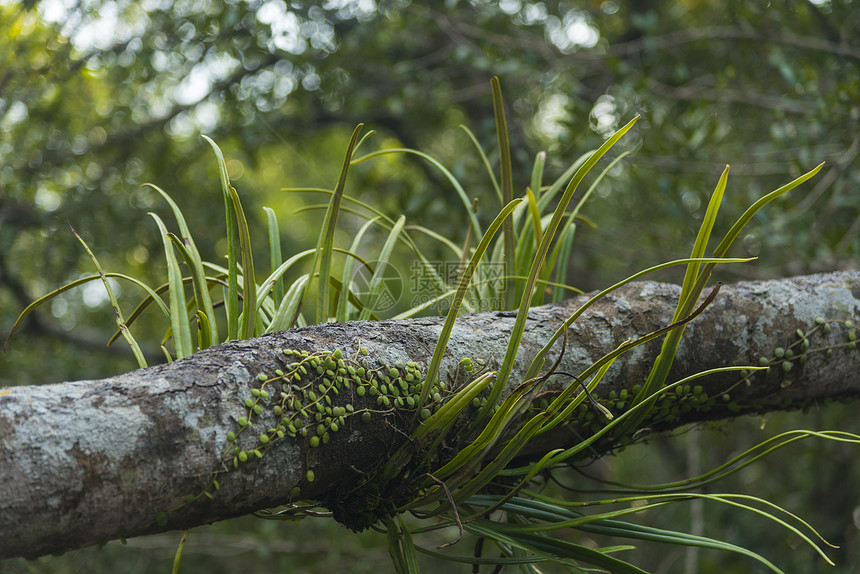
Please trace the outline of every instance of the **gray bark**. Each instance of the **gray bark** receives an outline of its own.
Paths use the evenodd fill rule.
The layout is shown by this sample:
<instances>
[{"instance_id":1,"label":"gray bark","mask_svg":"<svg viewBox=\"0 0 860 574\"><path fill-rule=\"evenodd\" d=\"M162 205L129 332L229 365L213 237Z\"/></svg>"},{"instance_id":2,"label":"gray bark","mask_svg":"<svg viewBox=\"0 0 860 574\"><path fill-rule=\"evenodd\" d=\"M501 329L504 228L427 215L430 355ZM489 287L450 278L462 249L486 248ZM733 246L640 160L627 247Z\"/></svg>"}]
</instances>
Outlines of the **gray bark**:
<instances>
[{"instance_id":1,"label":"gray bark","mask_svg":"<svg viewBox=\"0 0 860 574\"><path fill-rule=\"evenodd\" d=\"M411 417L388 412L364 423L352 415L327 444L310 449L307 438L286 438L266 449L264 456L233 468L225 451L228 433L249 410L243 403L260 384L256 375L285 368L284 348L311 351L341 349L345 357L355 357L361 344L369 350L369 362L391 365L414 360L426 372L443 319L425 319L321 325L220 345L179 361L104 379L1 389L0 398L0 558L43 555L122 537L190 527L277 506L290 500L290 489L301 487L301 498L324 499L380 462L411 432ZM762 356L775 360L773 369L755 373L745 385L737 371L696 380L709 396L730 399L713 401L642 424L655 431L697 421L777 409L799 408L819 401L860 397L860 352L847 346L850 327L843 321L860 319L860 272L846 272L724 286L715 302L687 328L669 381L708 369L728 365L756 365ZM641 281L624 287L592 306L571 328L560 370L576 374L627 339L634 339L671 323L680 287ZM498 368L515 314L492 312L461 317L455 328L438 378L455 388L464 381L460 358L485 361L489 370ZM519 383L532 358L562 322L587 299L583 296L559 304L532 309L509 386ZM643 382L660 347L659 338L618 358L594 394L599 398ZM794 361L787 372L774 357L774 349L800 341L795 331L810 332L819 316L828 320L829 333L822 327L811 336L807 362ZM215 471L231 468L218 475L220 490L167 514L166 525L154 522L155 514L175 508L208 485ZM563 448L578 441L574 423L544 441ZM370 397L357 397L354 388L337 396L333 404L376 405ZM571 380L559 375L548 380L552 392ZM253 434L267 429L265 411ZM550 355L547 366L557 357L560 341ZM313 483L305 479L309 467L316 473Z\"/></svg>"}]
</instances>

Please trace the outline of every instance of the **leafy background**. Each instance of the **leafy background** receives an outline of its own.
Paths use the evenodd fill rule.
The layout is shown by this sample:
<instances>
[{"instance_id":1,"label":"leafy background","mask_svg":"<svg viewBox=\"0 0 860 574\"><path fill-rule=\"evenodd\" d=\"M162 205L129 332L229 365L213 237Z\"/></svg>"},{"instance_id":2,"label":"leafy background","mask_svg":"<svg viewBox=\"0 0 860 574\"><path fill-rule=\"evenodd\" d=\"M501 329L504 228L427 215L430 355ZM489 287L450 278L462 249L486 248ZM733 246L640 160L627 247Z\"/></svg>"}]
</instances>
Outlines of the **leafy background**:
<instances>
[{"instance_id":1,"label":"leafy background","mask_svg":"<svg viewBox=\"0 0 860 574\"><path fill-rule=\"evenodd\" d=\"M548 180L638 113L643 117L617 148L634 152L606 177L583 213L598 227L579 226L569 273L570 284L585 290L603 287L649 264L685 255L722 168L732 165L724 212L729 223L754 199L825 160L829 166L810 185L781 199L755 219L738 255L757 255L757 263L727 268L719 279L770 277L856 267L860 248L860 162L860 8L848 1L725 2L709 1L497 2L332 0L328 2L0 1L0 324L7 333L18 313L32 299L94 270L66 224L70 223L96 252L103 268L144 277L151 285L162 281L161 240L146 211L170 214L155 192L139 185L150 181L167 190L182 207L199 248L212 261L224 256L222 206L216 167L201 133L218 141L253 226L265 230L264 204L278 211L285 253L314 247L322 214L296 211L320 199L279 191L286 186L333 187L350 133L359 121L378 132L362 150L406 146L428 151L445 164L478 200L483 223L495 216L492 187L461 123L489 150L496 148L489 77L500 76L509 114L516 191L526 187L535 153L548 152ZM808 518L836 545L836 570L759 522L731 522L715 507L702 510L707 533L788 557L798 571L854 572L860 552L860 487L844 478L857 466L849 449L817 444L775 457L736 478L735 491L762 493ZM387 568L381 535L348 536L332 523L281 525L243 518L194 531L182 567L188 571ZM61 297L27 323L0 364L0 385L25 384L107 376L133 368L134 360L121 345L104 349L114 320L102 288L95 283ZM692 431L596 462L588 473L642 482L690 474L695 464L707 469L783 428L852 428L851 405L829 405L804 414L777 415ZM394 155L352 169L346 193L463 243L467 222L457 196L439 172L413 157ZM166 571L179 537L161 536L32 563L3 564L14 571L70 571L95 563L100 570ZM637 563L656 572L684 572L685 551L646 546ZM699 572L725 572L735 558L704 552L694 558ZM130 306L140 295L122 284L121 301ZM697 520L688 514L654 516L659 522Z\"/></svg>"}]
</instances>

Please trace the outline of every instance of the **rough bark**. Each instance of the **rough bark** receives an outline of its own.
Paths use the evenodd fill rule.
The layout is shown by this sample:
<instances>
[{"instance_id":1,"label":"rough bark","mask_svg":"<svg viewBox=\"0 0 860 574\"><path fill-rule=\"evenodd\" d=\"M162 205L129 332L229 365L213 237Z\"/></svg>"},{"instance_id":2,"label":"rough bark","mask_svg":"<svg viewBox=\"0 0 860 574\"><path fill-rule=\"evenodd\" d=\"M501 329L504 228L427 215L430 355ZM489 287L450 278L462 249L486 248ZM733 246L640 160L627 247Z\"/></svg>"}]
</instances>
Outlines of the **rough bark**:
<instances>
[{"instance_id":1,"label":"rough bark","mask_svg":"<svg viewBox=\"0 0 860 574\"><path fill-rule=\"evenodd\" d=\"M340 349L347 358L356 357L360 345L367 348L370 363L392 365L413 361L426 371L443 319L425 319L321 325L220 345L176 362L106 379L0 389L0 558L44 555L116 538L196 526L289 502L291 488L301 487L301 497L322 499L390 455L391 447L410 433L411 417L391 413L372 417L369 424L352 415L327 444L312 449L303 437L281 440L234 471L225 450L227 432L237 430L237 420L249 411L243 403L260 384L256 376L285 368L284 348L313 351ZM860 318L860 272L846 272L725 286L711 306L687 328L669 381L708 369L728 365L754 365L764 356L776 362L768 372L756 372L745 385L737 372L711 376L695 381L712 400L643 424L654 430L698 421L777 409L799 408L819 401L860 397L860 353L847 344L852 327L843 322ZM634 339L671 323L680 287L641 281L624 287L592 306L571 328L560 370L576 374L627 339ZM461 317L455 328L439 376L451 388L464 383L461 357L484 360L490 370L499 365L514 321L514 313L493 312ZM509 386L518 383L532 359L558 326L587 299L583 296L559 304L532 309ZM600 398L644 382L661 342L656 339L618 358L594 394ZM809 339L808 361L793 360L787 372L774 357L774 349L800 342L796 330L808 331L820 327ZM218 475L220 490L169 513L165 524L154 521L157 513L173 509L209 485L214 471L232 468ZM551 436L552 446L568 446L577 440L577 420ZM358 410L372 403L371 397L357 397L354 388L337 396L334 404L352 404ZM562 377L552 377L550 391L570 381ZM309 467L316 472L313 483L305 479ZM254 429L265 429L266 411ZM816 320L821 317L828 321L829 333ZM549 356L553 361L561 344Z\"/></svg>"}]
</instances>

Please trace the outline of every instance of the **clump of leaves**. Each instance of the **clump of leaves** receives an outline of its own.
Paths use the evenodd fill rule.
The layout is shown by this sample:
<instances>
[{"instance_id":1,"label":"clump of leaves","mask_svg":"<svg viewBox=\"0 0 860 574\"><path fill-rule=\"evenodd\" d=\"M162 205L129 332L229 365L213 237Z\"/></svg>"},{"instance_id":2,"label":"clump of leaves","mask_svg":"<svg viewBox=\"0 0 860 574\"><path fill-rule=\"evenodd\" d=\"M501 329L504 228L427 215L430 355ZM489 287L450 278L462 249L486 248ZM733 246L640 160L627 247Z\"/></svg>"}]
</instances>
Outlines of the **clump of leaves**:
<instances>
[{"instance_id":1,"label":"clump of leaves","mask_svg":"<svg viewBox=\"0 0 860 574\"><path fill-rule=\"evenodd\" d=\"M724 504L764 517L793 533L829 561L819 546L820 537L810 526L767 500L745 495L700 493L697 489L716 482L801 437L860 443L856 434L797 431L764 442L709 473L668 484L617 488L591 499L550 496L530 489L539 473L576 462L600 439L623 443L652 412L659 397L715 371L765 368L756 366L724 367L670 383L668 374L685 327L715 297L718 286L700 303L715 265L748 260L726 257L732 244L759 209L817 174L821 165L761 198L743 213L709 255L708 247L728 180L728 166L717 183L689 257L650 266L597 293L570 316L532 360L523 381L510 381L531 306L561 299L574 287L567 285L567 264L583 206L609 170L628 154L619 154L595 177L586 192L577 195L583 182L639 118L633 118L596 149L580 156L553 184L543 184L545 154L537 153L529 186L515 198L503 100L498 80L492 80L500 162L498 177L475 137L466 129L487 169L500 208L492 221L483 229L472 200L453 174L431 156L412 149L387 149L356 157L356 152L372 132L362 135L362 124L353 130L335 189L287 188L288 193L326 193L328 201L316 247L283 258L277 215L266 208L269 276L257 283L248 222L218 146L209 138L218 166L226 216L227 267L202 260L179 208L164 190L152 186L171 207L179 233L172 233L157 215L152 215L163 241L168 281L152 288L129 276L104 272L87 245L98 273L56 289L25 308L12 333L31 310L61 293L89 281L102 280L111 296L119 330L142 367L147 365L129 328L148 306L155 304L167 321L161 345L169 360L224 341L328 320L377 319L375 302L384 290L384 268L399 247L412 255L430 278L436 296L395 316L401 318L426 312L444 301L448 313L415 403L412 436L370 480L374 493L401 479L406 465L430 469L407 480L413 496L383 505L384 514L362 513L369 525L385 530L391 555L399 572L418 572L417 552L474 565L510 565L537 572L533 564L550 561L577 572L590 567L612 572L639 573L644 571L617 555L633 546L590 547L553 534L571 529L594 535L724 550L746 556L776 573L782 570L759 554L734 544L679 531L638 525L627 518L643 510L702 499ZM673 323L618 347L579 373L560 373L545 361L571 324L596 301L631 281L676 265L686 269ZM404 216L393 219L344 193L350 168L394 152L414 155L441 172L457 193L469 224L462 247L422 226L407 226ZM437 385L440 366L455 322L462 312L474 310L481 303L492 309L516 311L515 323L497 371L479 371L430 414L419 417ZM650 374L620 414L595 403L590 395L617 357L643 343L666 336ZM566 449L550 450L524 464L519 456L529 444L584 410L596 409L599 422L592 434ZM451 526L479 540L473 555L443 553L415 545L415 535ZM443 244L463 266L457 286L449 287L412 238L419 233ZM126 320L106 278L132 281L147 294ZM349 211L366 218L349 246L334 245L339 214ZM387 230L386 240L373 254L375 268L358 254L369 247L365 239L373 226ZM565 376L569 383L550 402L536 403L536 397L550 376ZM357 293L351 281L355 262L372 269L367 292ZM439 458L440 447L455 429L469 440L446 458ZM263 516L293 519L308 512L308 505L295 506ZM464 433L458 422L468 405L480 407ZM302 264L306 267L289 285L285 278ZM309 295L315 295L312 317L306 314ZM485 541L496 548L491 557ZM587 513L572 507L598 509ZM419 520L404 520L407 513Z\"/></svg>"}]
</instances>

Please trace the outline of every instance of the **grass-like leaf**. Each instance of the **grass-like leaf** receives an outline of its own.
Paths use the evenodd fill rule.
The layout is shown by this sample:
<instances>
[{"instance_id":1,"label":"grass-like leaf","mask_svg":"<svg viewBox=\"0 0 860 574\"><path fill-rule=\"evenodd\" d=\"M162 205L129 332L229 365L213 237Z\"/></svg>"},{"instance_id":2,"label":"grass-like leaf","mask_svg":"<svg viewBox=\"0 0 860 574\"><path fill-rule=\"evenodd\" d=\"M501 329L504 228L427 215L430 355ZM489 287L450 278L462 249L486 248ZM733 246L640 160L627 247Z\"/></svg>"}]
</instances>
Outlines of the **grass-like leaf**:
<instances>
[{"instance_id":1,"label":"grass-like leaf","mask_svg":"<svg viewBox=\"0 0 860 574\"><path fill-rule=\"evenodd\" d=\"M502 196L501 206L509 205L513 198L513 187L509 140L503 100L499 78L494 76L491 81L495 119L500 161L500 177ZM504 262L506 273L512 274L516 264L514 224L512 220L506 219L503 225ZM507 278L504 283L502 298L507 309L512 308L515 300L514 282ZM536 205L533 212L536 213Z\"/></svg>"},{"instance_id":2,"label":"grass-like leaf","mask_svg":"<svg viewBox=\"0 0 860 574\"><path fill-rule=\"evenodd\" d=\"M604 289L593 296L576 310L557 330L533 359L525 375L526 379L535 377L542 365L548 353L562 335L588 308L608 294L627 284L637 280L647 275L673 266L690 264L693 260L688 258L671 261L656 265L640 271ZM751 261L755 258L699 258L695 261L706 263L717 261L724 263L738 263Z\"/></svg>"},{"instance_id":3,"label":"grass-like leaf","mask_svg":"<svg viewBox=\"0 0 860 574\"><path fill-rule=\"evenodd\" d=\"M531 300L535 285L553 238L568 205L583 178L602 156L612 148L615 144L638 120L637 116L614 134L584 162L568 185L545 231L531 268L508 344L505 356L499 369L499 375L491 391L486 404L480 411L479 418L487 418L490 409L497 402L511 372L519 349Z\"/></svg>"},{"instance_id":4,"label":"grass-like leaf","mask_svg":"<svg viewBox=\"0 0 860 574\"><path fill-rule=\"evenodd\" d=\"M485 152L472 131L467 126L461 125L459 127L465 132L472 142L475 148L478 153L490 179L493 188L498 200L499 205L504 205L502 193L493 168Z\"/></svg>"},{"instance_id":5,"label":"grass-like leaf","mask_svg":"<svg viewBox=\"0 0 860 574\"><path fill-rule=\"evenodd\" d=\"M220 180L225 207L225 224L227 248L227 287L225 295L225 301L227 332L227 340L234 340L239 338L239 297L238 274L239 242L237 238L237 216L235 212L235 206L229 191L231 186L222 153L213 140L204 135L203 137L211 146L215 154L219 169Z\"/></svg>"},{"instance_id":6,"label":"grass-like leaf","mask_svg":"<svg viewBox=\"0 0 860 574\"><path fill-rule=\"evenodd\" d=\"M336 229L338 216L344 194L348 172L363 124L358 124L354 130L347 148L338 182L331 197L315 252L314 261L311 268L310 275L314 275L319 267L316 313L316 323L325 322L328 317L328 293L333 251L333 240ZM289 324L291 327L295 322L300 306L298 306ZM300 300L303 300L306 293L306 286L301 295Z\"/></svg>"},{"instance_id":7,"label":"grass-like leaf","mask_svg":"<svg viewBox=\"0 0 860 574\"><path fill-rule=\"evenodd\" d=\"M683 546L693 546L737 553L759 562L774 572L782 574L782 570L760 555L742 547L727 542L670 530L648 527L607 518L615 513L605 513L606 517L602 515L586 517L580 513L540 501L516 497L500 506L502 510L528 518L530 522L524 525L501 523L491 523L490 531L505 535L509 540L532 541L541 535L533 532L535 527L533 521L544 521L551 524L538 528L542 530L568 527L568 525L575 524L577 529L594 534L651 541ZM498 497L490 496L475 496L470 501L477 504L494 505ZM485 531L486 535L493 536L490 532ZM630 509L630 513L640 509ZM588 562L595 565L600 565L595 562ZM489 521L481 521L484 525Z\"/></svg>"},{"instance_id":8,"label":"grass-like leaf","mask_svg":"<svg viewBox=\"0 0 860 574\"><path fill-rule=\"evenodd\" d=\"M391 148L370 153L355 159L352 163L357 164L384 155L398 153L412 154L422 158L439 170L452 185L462 202L469 217L475 236L482 236L481 227L476 215L471 208L472 202L463 187L450 170L449 170L440 162L428 154L420 151L408 148Z\"/></svg>"},{"instance_id":9,"label":"grass-like leaf","mask_svg":"<svg viewBox=\"0 0 860 574\"><path fill-rule=\"evenodd\" d=\"M113 309L117 326L129 345L140 367L143 368L147 366L147 362L139 345L128 329L114 292L102 268L94 254L82 237L71 227L72 232L87 252L96 268L108 295Z\"/></svg>"},{"instance_id":10,"label":"grass-like leaf","mask_svg":"<svg viewBox=\"0 0 860 574\"><path fill-rule=\"evenodd\" d=\"M352 279L353 265L353 258L347 257L344 264L341 283L342 287L338 300L336 319L339 323L348 321L350 317L349 310L349 286ZM356 234L350 248L350 252L356 253L365 233L379 220L378 216L365 222Z\"/></svg>"},{"instance_id":11,"label":"grass-like leaf","mask_svg":"<svg viewBox=\"0 0 860 574\"><path fill-rule=\"evenodd\" d=\"M426 402L428 396L433 383L436 381L443 356L455 322L460 310L461 303L477 266L502 223L519 204L523 200L517 199L505 206L497 216L482 238L460 279L457 291L452 302L425 376L425 382L418 402L417 414Z\"/></svg>"},{"instance_id":12,"label":"grass-like leaf","mask_svg":"<svg viewBox=\"0 0 860 574\"><path fill-rule=\"evenodd\" d=\"M206 277L203 262L191 235L190 230L179 207L169 195L159 187L153 184L145 184L145 186L151 188L161 195L171 208L180 231L181 240L187 250L186 263L191 271L192 283L197 304L200 309L210 320L210 335L208 340L200 341L200 349L219 343L217 324L214 320L215 315Z\"/></svg>"},{"instance_id":13,"label":"grass-like leaf","mask_svg":"<svg viewBox=\"0 0 860 574\"><path fill-rule=\"evenodd\" d=\"M384 281L387 266L392 252L405 223L405 217L401 216L393 227L385 243L377 256L376 267L369 282L367 300L364 308L359 314L359 320L367 320L370 316L371 310L376 308L380 299L383 295L383 290L388 287Z\"/></svg>"},{"instance_id":14,"label":"grass-like leaf","mask_svg":"<svg viewBox=\"0 0 860 574\"><path fill-rule=\"evenodd\" d=\"M280 232L276 214L273 209L267 207L263 208L267 218L270 259L270 269L272 273L281 265L282 259L280 237ZM282 278L278 278L273 285L272 295L275 301L280 301L284 295L284 286Z\"/></svg>"},{"instance_id":15,"label":"grass-like leaf","mask_svg":"<svg viewBox=\"0 0 860 574\"><path fill-rule=\"evenodd\" d=\"M648 574L647 572L629 563L609 555L609 553L546 536L507 531L501 523L484 520L469 522L465 526L468 531L476 535L527 551L548 560L578 569L582 568L580 562L599 567L615 574Z\"/></svg>"},{"instance_id":16,"label":"grass-like leaf","mask_svg":"<svg viewBox=\"0 0 860 574\"><path fill-rule=\"evenodd\" d=\"M174 350L177 358L183 358L189 356L193 353L190 330L190 319L187 311L183 277L174 250L174 245L164 223L157 214L150 213L158 226L162 239L166 264L168 273L170 320L170 328L173 334Z\"/></svg>"},{"instance_id":17,"label":"grass-like leaf","mask_svg":"<svg viewBox=\"0 0 860 574\"><path fill-rule=\"evenodd\" d=\"M420 570L417 561L417 554L415 546L413 542L409 528L403 522L400 516L386 519L385 524L387 532L387 541L388 549L395 566L395 571L399 574L418 574Z\"/></svg>"},{"instance_id":18,"label":"grass-like leaf","mask_svg":"<svg viewBox=\"0 0 860 574\"><path fill-rule=\"evenodd\" d=\"M3 353L6 353L12 337L32 311L63 293L95 280L101 280L103 276L107 278L114 278L126 280L136 285L148 293L146 300L150 302L155 301L158 305L168 323L171 316L169 310L162 300L158 295L158 291L151 288L141 281L133 277L118 273L110 272L87 276L79 278L48 293L29 304L18 316L4 344ZM118 330L114 336L107 342L108 346L123 333ZM136 315L134 311L125 322L126 326L130 325ZM167 286L165 284L162 289L166 290Z\"/></svg>"}]
</instances>

